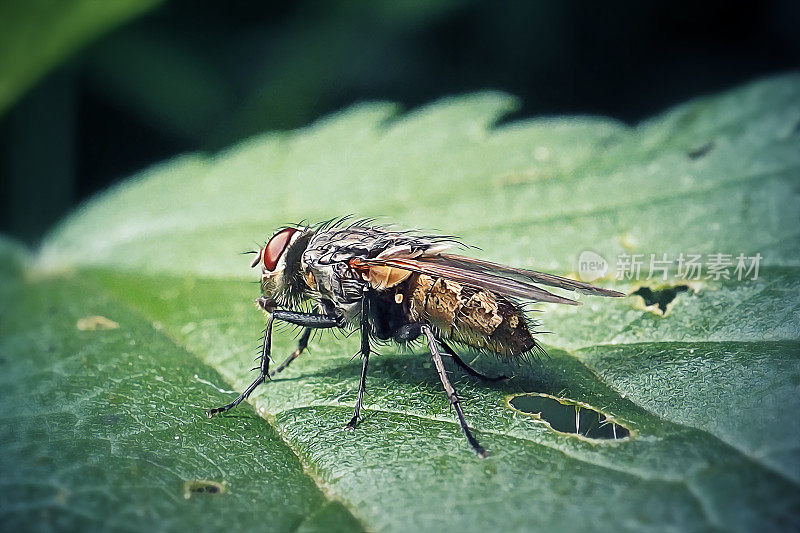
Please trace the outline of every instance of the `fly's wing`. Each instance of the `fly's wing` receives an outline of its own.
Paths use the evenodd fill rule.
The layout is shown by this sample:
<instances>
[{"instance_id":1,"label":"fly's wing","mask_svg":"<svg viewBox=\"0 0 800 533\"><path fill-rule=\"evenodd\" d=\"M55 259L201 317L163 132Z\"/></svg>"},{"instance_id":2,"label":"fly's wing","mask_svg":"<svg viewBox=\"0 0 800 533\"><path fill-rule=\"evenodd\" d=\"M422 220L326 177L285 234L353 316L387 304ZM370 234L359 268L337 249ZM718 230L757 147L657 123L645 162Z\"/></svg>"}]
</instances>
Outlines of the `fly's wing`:
<instances>
[{"instance_id":1,"label":"fly's wing","mask_svg":"<svg viewBox=\"0 0 800 533\"><path fill-rule=\"evenodd\" d=\"M374 259L352 259L351 266L362 271L375 267L386 267L444 278L467 285L523 299L572 305L580 305L576 301L556 295L533 284L538 283L568 290L573 290L588 294L613 297L623 297L624 293L598 287L574 280L535 271L515 268L458 255L440 253L436 250L413 253L398 249L384 252Z\"/></svg>"},{"instance_id":2,"label":"fly's wing","mask_svg":"<svg viewBox=\"0 0 800 533\"><path fill-rule=\"evenodd\" d=\"M355 269L364 272L368 272L375 267L388 267L405 271L414 272L447 279L466 285L521 299L575 305L579 303L567 298L560 297L536 286L531 283L494 274L484 271L474 271L436 261L435 257L366 259L355 258L350 261L350 265Z\"/></svg>"},{"instance_id":3,"label":"fly's wing","mask_svg":"<svg viewBox=\"0 0 800 533\"><path fill-rule=\"evenodd\" d=\"M611 297L622 297L626 294L616 291L602 288L574 280L531 270L515 268L499 264L458 255L450 254L442 254L437 257L432 257L431 260L440 261L445 264L471 271L484 272L492 272L523 279L554 287L577 291L586 294Z\"/></svg>"}]
</instances>

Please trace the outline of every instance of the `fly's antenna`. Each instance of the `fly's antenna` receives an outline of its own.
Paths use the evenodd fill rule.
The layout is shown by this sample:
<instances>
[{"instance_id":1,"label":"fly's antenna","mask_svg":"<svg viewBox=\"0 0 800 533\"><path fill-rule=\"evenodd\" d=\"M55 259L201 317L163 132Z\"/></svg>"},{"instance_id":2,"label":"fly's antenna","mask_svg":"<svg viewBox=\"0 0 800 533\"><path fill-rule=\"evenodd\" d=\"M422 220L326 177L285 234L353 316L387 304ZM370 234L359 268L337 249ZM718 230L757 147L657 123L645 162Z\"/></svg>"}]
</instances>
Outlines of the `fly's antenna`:
<instances>
[{"instance_id":1,"label":"fly's antenna","mask_svg":"<svg viewBox=\"0 0 800 533\"><path fill-rule=\"evenodd\" d=\"M258 254L261 252L259 251L262 247L262 245L255 241L254 242L256 249L254 250L250 250L244 251L239 253L239 255Z\"/></svg>"}]
</instances>

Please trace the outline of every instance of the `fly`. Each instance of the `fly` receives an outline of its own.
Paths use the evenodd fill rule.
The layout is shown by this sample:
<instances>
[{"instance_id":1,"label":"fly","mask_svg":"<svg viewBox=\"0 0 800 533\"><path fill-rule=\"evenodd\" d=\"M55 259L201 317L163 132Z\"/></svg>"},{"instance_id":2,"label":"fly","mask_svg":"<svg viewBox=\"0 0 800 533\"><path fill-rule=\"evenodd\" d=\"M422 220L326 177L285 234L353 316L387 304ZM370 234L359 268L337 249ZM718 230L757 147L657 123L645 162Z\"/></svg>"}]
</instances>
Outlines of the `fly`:
<instances>
[{"instance_id":1,"label":"fly","mask_svg":"<svg viewBox=\"0 0 800 533\"><path fill-rule=\"evenodd\" d=\"M467 439L476 453L483 457L487 453L470 431L457 394L447 376L442 357L449 357L469 375L486 380L498 380L506 377L488 377L468 366L457 353L455 346L464 346L510 359L541 350L522 305L526 302L550 302L578 306L576 301L551 293L537 285L542 285L602 296L623 297L623 293L544 273L502 265L448 252L458 241L450 237L426 235L373 224L369 220L349 221L345 218L312 226L299 225L282 228L258 251L252 265L261 269L261 295L255 302L266 313L267 323L261 351L258 377L230 404L207 411L209 417L230 410L246 398L269 377L280 373L305 350L312 330L336 328L360 331L361 376L354 413L344 429L353 430L359 422L366 382L371 340L393 341L403 345L421 338L427 346L437 373ZM297 349L274 370L269 369L273 323L277 320L303 326ZM303 302L310 302L316 312L298 312Z\"/></svg>"}]
</instances>

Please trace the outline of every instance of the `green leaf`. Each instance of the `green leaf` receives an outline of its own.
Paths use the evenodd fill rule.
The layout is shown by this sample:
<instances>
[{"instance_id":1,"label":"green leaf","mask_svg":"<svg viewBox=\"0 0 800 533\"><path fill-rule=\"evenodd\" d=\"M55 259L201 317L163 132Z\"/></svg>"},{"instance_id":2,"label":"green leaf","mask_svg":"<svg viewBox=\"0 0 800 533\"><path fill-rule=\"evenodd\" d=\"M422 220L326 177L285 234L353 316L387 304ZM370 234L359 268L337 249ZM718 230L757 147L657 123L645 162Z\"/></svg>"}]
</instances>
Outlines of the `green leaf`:
<instances>
[{"instance_id":1,"label":"green leaf","mask_svg":"<svg viewBox=\"0 0 800 533\"><path fill-rule=\"evenodd\" d=\"M264 509L280 510L269 514L268 523L276 531L291 531L323 511L340 524L353 523L346 510L331 511L331 504L304 472L301 464L271 425L246 408L237 416L214 422L198 415L198 407L215 401L219 395L205 382L221 382L220 377L141 316L93 284L70 277L26 283L3 325L2 350L3 423L1 432L3 484L2 508L4 525L14 530L36 529L83 530L93 529L222 530L234 523L238 529L259 529L265 522ZM94 330L81 321L98 315L112 321ZM218 492L195 492L212 484Z\"/></svg>"},{"instance_id":2,"label":"green leaf","mask_svg":"<svg viewBox=\"0 0 800 533\"><path fill-rule=\"evenodd\" d=\"M6 0L0 4L0 64L3 70L0 79L0 116L4 113L21 95L49 71L97 36L159 4L162 0L106 0L99 2L92 0L60 0L56 2L41 0Z\"/></svg>"},{"instance_id":3,"label":"green leaf","mask_svg":"<svg viewBox=\"0 0 800 533\"><path fill-rule=\"evenodd\" d=\"M275 528L405 530L787 530L800 524L800 429L795 414L800 406L800 309L798 235L800 208L800 76L789 74L689 103L633 128L601 118L552 118L496 124L515 104L509 97L491 92L447 99L404 115L388 104L363 104L299 131L261 135L217 155L188 155L151 169L92 201L53 231L23 277L10 277L23 304L6 310L1 328L5 369L2 510L17 523L57 518L67 525L118 525L111 510L125 504L127 525L178 529L180 523L232 524L236 530L266 519ZM640 286L687 285L661 312L636 295L614 300L582 297L582 308L536 305L548 356L518 366L482 356L474 363L487 373L513 373L508 382L484 384L451 369L471 426L492 455L481 461L470 451L422 345L409 352L386 345L370 360L365 419L353 433L340 430L351 414L358 382L357 339L325 333L280 377L259 388L250 399L259 416L248 408L208 421L202 409L227 402L253 378L248 370L264 318L252 305L258 290L241 252L285 222L323 219L350 212L365 216L385 215L401 225L439 228L483 249L474 254L509 264L574 275L580 251L592 250L612 262L619 254L762 254L758 278L685 281L673 267L662 280L596 281L632 293ZM625 440L596 440L554 430L544 421L511 408L509 398L522 393L546 394L592 407L632 432ZM183 496L185 479L225 482L225 493ZM119 324L116 330L77 331L76 319L100 314ZM278 360L295 349L291 330L275 332L273 352ZM62 503L57 488L63 479L74 498ZM214 510L190 507L202 497Z\"/></svg>"}]
</instances>

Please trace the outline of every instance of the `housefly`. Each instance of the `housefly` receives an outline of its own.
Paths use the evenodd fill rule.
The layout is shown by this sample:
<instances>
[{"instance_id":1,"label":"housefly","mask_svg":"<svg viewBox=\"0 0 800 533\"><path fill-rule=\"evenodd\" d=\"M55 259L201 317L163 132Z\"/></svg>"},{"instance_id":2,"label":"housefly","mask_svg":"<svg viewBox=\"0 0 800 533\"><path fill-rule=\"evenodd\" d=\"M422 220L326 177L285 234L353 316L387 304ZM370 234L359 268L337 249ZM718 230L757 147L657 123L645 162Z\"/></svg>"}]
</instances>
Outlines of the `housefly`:
<instances>
[{"instance_id":1,"label":"housefly","mask_svg":"<svg viewBox=\"0 0 800 533\"><path fill-rule=\"evenodd\" d=\"M442 357L449 357L467 373L477 378L492 379L471 368L460 357L454 347L462 346L508 358L516 358L540 349L523 307L525 302L550 302L577 306L575 301L552 293L536 285L543 285L600 296L621 297L623 293L536 271L514 268L449 252L458 241L448 236L431 236L374 224L372 220L353 221L346 218L311 226L301 225L283 227L258 251L252 265L261 269L261 295L256 302L268 317L261 351L258 377L230 404L207 411L208 417L230 410L246 398L269 377L281 372L304 351L313 330L335 328L360 331L361 376L354 413L344 429L353 429L358 423L364 395L371 343L379 341L393 341L404 344L420 339L426 344L439 378L467 439L477 454L483 456L487 453L469 430L457 393L447 377ZM275 320L303 326L297 349L273 371L269 369L272 330ZM302 304L310 302L315 312L301 312Z\"/></svg>"}]
</instances>

